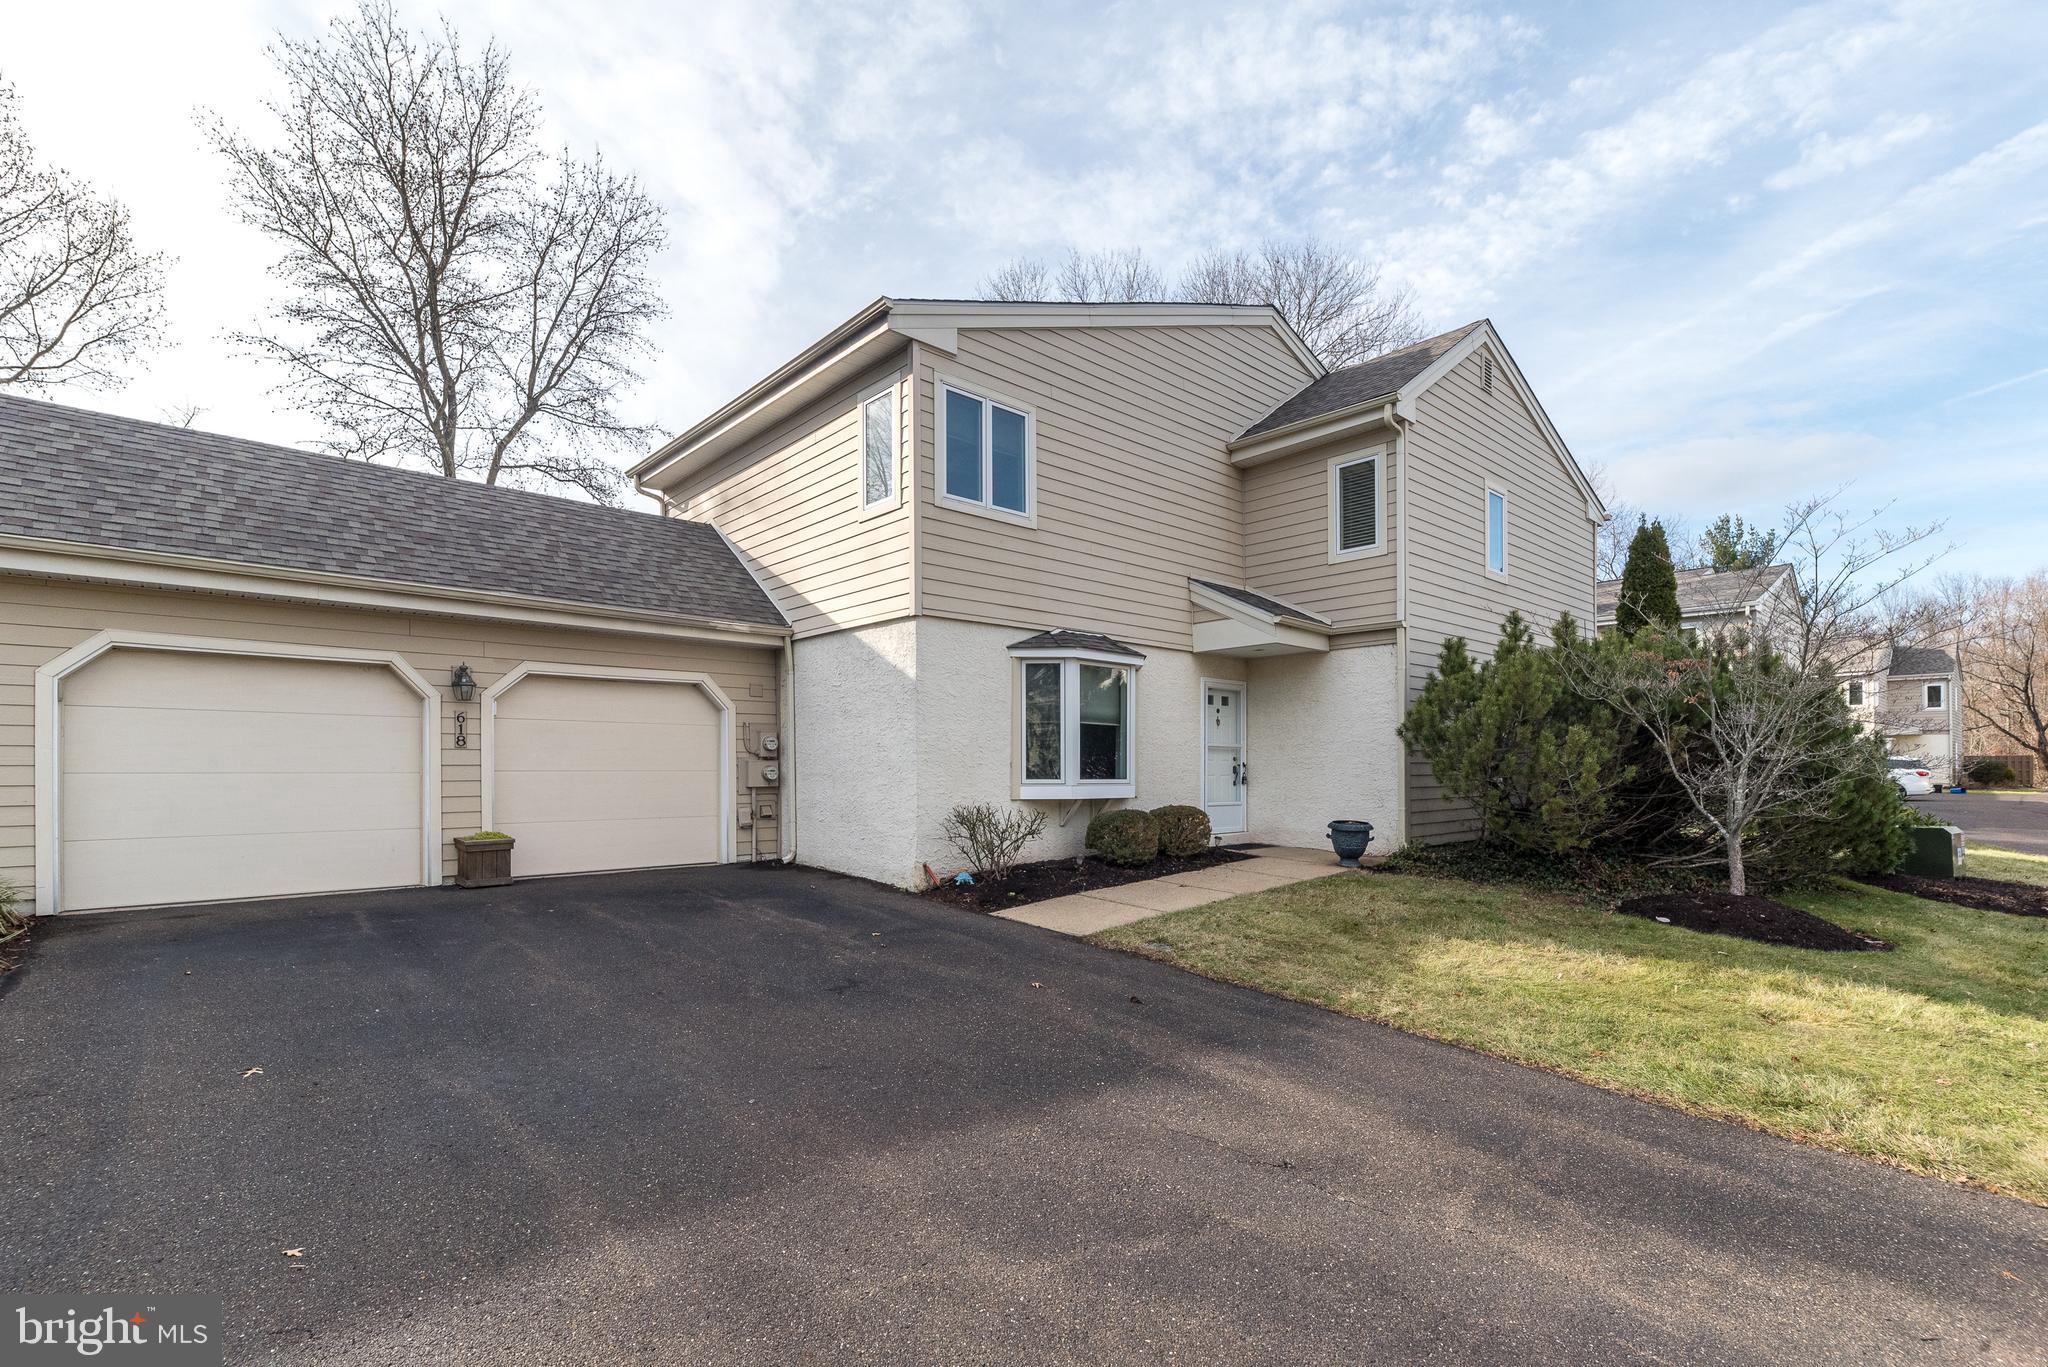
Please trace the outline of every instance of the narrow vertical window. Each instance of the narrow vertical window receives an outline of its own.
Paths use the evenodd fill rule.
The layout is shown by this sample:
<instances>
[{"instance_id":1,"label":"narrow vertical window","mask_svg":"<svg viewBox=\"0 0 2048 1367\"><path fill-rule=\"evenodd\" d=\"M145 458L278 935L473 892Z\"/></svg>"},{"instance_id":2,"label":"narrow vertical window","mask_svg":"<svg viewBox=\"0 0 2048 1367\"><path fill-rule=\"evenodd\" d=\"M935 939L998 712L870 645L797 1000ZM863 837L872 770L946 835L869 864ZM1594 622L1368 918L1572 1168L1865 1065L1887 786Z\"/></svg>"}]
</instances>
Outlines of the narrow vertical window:
<instances>
[{"instance_id":1,"label":"narrow vertical window","mask_svg":"<svg viewBox=\"0 0 2048 1367\"><path fill-rule=\"evenodd\" d=\"M1496 574L1505 574L1507 562L1506 542L1507 538L1507 502L1505 494L1489 487L1486 496L1486 565L1489 572Z\"/></svg>"},{"instance_id":2,"label":"narrow vertical window","mask_svg":"<svg viewBox=\"0 0 2048 1367\"><path fill-rule=\"evenodd\" d=\"M1852 707L1861 707L1864 703L1864 686L1861 680L1852 680L1847 685L1847 704Z\"/></svg>"},{"instance_id":3,"label":"narrow vertical window","mask_svg":"<svg viewBox=\"0 0 2048 1367\"><path fill-rule=\"evenodd\" d=\"M1379 456L1374 456L1332 463L1331 493L1333 516L1332 552L1338 555L1377 549L1380 543L1380 519Z\"/></svg>"},{"instance_id":4,"label":"narrow vertical window","mask_svg":"<svg viewBox=\"0 0 2048 1367\"><path fill-rule=\"evenodd\" d=\"M897 472L898 468L894 389L868 399L862 409L863 504L868 507L894 502L897 495Z\"/></svg>"},{"instance_id":5,"label":"narrow vertical window","mask_svg":"<svg viewBox=\"0 0 2048 1367\"><path fill-rule=\"evenodd\" d=\"M949 389L945 391L946 450L945 491L949 496L971 502L983 502L983 426L984 406L982 401Z\"/></svg>"},{"instance_id":6,"label":"narrow vertical window","mask_svg":"<svg viewBox=\"0 0 2048 1367\"><path fill-rule=\"evenodd\" d=\"M1022 514L1027 511L1028 483L1026 421L1023 415L998 406L991 406L991 502L994 506Z\"/></svg>"},{"instance_id":7,"label":"narrow vertical window","mask_svg":"<svg viewBox=\"0 0 2048 1367\"><path fill-rule=\"evenodd\" d=\"M1063 711L1061 690L1062 666L1059 662L1034 662L1024 665L1024 779L1028 781L1060 782L1063 778L1062 747Z\"/></svg>"},{"instance_id":8,"label":"narrow vertical window","mask_svg":"<svg viewBox=\"0 0 2048 1367\"><path fill-rule=\"evenodd\" d=\"M1925 686L1925 707L1930 710L1936 710L1942 708L1945 702L1945 690L1944 685L1937 683L1932 683Z\"/></svg>"}]
</instances>

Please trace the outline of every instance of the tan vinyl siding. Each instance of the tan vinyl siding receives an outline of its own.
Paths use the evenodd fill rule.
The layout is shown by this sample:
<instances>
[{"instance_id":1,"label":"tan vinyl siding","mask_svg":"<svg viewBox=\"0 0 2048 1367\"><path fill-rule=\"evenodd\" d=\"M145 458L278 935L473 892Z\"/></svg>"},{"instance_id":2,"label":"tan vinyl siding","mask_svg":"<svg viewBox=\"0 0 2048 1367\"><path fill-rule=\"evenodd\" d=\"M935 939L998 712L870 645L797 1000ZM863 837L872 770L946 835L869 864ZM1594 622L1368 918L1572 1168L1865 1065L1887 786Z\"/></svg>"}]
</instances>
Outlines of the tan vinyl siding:
<instances>
[{"instance_id":1,"label":"tan vinyl siding","mask_svg":"<svg viewBox=\"0 0 2048 1367\"><path fill-rule=\"evenodd\" d=\"M1334 443L1258 465L1244 471L1244 519L1246 582L1251 587L1329 618L1341 630L1392 624L1398 618L1398 565L1394 549L1398 533L1398 472L1391 435ZM1329 468L1332 459L1368 455L1376 450L1381 454L1382 553L1331 560Z\"/></svg>"},{"instance_id":2,"label":"tan vinyl siding","mask_svg":"<svg viewBox=\"0 0 2048 1367\"><path fill-rule=\"evenodd\" d=\"M1593 532L1584 496L1517 395L1498 358L1491 393L1482 387L1483 347L1424 393L1407 437L1408 690L1411 700L1435 667L1443 641L1462 635L1477 658L1489 657L1506 613L1519 610L1539 635L1545 634L1561 612L1569 612L1588 630L1593 619ZM1463 808L1443 797L1425 761L1410 757L1409 838L1424 841L1455 839L1471 830ZM1489 478L1508 494L1507 576L1486 573L1486 489Z\"/></svg>"},{"instance_id":3,"label":"tan vinyl siding","mask_svg":"<svg viewBox=\"0 0 2048 1367\"><path fill-rule=\"evenodd\" d=\"M481 690L522 660L708 673L733 702L735 751L745 724L775 725L779 653L774 650L516 624L256 601L203 593L97 587L39 579L0 577L0 874L30 897L34 888L34 677L37 667L107 628L168 634L395 651L433 683L444 685L457 662L468 662ZM444 690L442 706L441 801L444 874L453 874L452 837L477 831L481 822L481 703L456 704ZM454 747L455 712L469 712L469 746ZM744 858L749 846L748 832L736 831L735 853ZM773 844L775 827L770 822L760 831L764 846Z\"/></svg>"},{"instance_id":4,"label":"tan vinyl siding","mask_svg":"<svg viewBox=\"0 0 2048 1367\"><path fill-rule=\"evenodd\" d=\"M1194 618L1185 582L1190 575L1243 582L1241 474L1229 464L1224 443L1307 382L1308 371L1275 334L1260 329L1192 326L963 330L956 355L918 349L917 396L919 611L1016 627L1063 627L1104 632L1135 644L1187 650ZM935 393L941 378L1032 411L1035 427L1035 526L1025 526L936 502Z\"/></svg>"},{"instance_id":5,"label":"tan vinyl siding","mask_svg":"<svg viewBox=\"0 0 2048 1367\"><path fill-rule=\"evenodd\" d=\"M840 388L761 437L736 449L672 490L668 506L679 516L712 522L733 542L800 637L886 620L911 612L911 505L906 494L892 509L863 511L860 403L880 386L898 381L899 488L907 486L911 447L906 420L911 400L903 357Z\"/></svg>"}]
</instances>

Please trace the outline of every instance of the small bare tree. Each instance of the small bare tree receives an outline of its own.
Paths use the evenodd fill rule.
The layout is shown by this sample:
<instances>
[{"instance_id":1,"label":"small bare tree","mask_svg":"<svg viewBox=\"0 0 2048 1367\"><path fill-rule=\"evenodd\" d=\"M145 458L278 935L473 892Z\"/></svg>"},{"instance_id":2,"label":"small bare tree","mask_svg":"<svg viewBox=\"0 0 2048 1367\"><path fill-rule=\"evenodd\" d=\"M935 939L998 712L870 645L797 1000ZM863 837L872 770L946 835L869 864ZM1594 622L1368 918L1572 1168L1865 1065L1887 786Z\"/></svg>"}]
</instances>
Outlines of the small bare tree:
<instances>
[{"instance_id":1,"label":"small bare tree","mask_svg":"<svg viewBox=\"0 0 2048 1367\"><path fill-rule=\"evenodd\" d=\"M162 341L164 255L139 252L133 242L127 207L62 171L41 165L19 119L17 96L11 86L0 84L0 385L35 389L70 382L89 387L110 387L124 382L124 369Z\"/></svg>"},{"instance_id":2,"label":"small bare tree","mask_svg":"<svg viewBox=\"0 0 2048 1367\"><path fill-rule=\"evenodd\" d=\"M1893 505L1889 502L1863 514L1839 506L1846 486L1828 494L1797 501L1786 506L1778 555L1793 566L1795 596L1782 608L1775 634L1801 671L1835 666L1887 634L1884 607L1899 597L1902 587L1946 554L1947 548L1932 545L1944 525L1940 522L1891 528L1880 525Z\"/></svg>"},{"instance_id":3,"label":"small bare tree","mask_svg":"<svg viewBox=\"0 0 2048 1367\"><path fill-rule=\"evenodd\" d=\"M984 278L979 288L983 298L1007 302L1043 302L1055 299L1051 273L1044 261L1031 257L1019 257Z\"/></svg>"},{"instance_id":4,"label":"small bare tree","mask_svg":"<svg viewBox=\"0 0 2048 1367\"><path fill-rule=\"evenodd\" d=\"M1840 696L1831 672L1803 671L1767 651L1750 650L1740 638L1709 654L1688 654L1668 639L1655 639L1610 652L1584 652L1570 660L1573 688L1613 708L1652 738L1686 798L1715 837L1726 864L1731 894L1746 894L1746 847L1769 822L1825 817L1839 787L1859 762L1852 729L1841 723Z\"/></svg>"},{"instance_id":5,"label":"small bare tree","mask_svg":"<svg viewBox=\"0 0 2048 1367\"><path fill-rule=\"evenodd\" d=\"M390 3L374 0L331 24L323 41L279 41L270 51L286 93L271 104L276 141L263 142L206 119L207 137L230 165L235 208L284 250L274 272L286 289L266 328L238 339L285 370L282 392L335 429L334 448L345 455L423 460L446 477L571 486L600 499L616 495L619 473L599 452L646 442L649 432L617 415L614 401L637 377L649 326L665 312L651 281L650 264L666 243L662 212L631 177L539 147L540 108L534 92L513 82L506 54L494 44L467 52L451 27L423 37L404 29Z\"/></svg>"}]
</instances>

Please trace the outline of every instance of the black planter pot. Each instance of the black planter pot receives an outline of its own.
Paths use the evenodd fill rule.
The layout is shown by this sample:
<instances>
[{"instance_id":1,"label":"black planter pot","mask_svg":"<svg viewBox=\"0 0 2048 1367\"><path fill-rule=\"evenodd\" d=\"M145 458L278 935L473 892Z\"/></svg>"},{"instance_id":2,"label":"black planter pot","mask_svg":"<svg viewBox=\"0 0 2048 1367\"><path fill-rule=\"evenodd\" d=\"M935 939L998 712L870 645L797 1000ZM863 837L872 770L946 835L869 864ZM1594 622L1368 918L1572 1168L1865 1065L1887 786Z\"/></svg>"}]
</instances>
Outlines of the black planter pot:
<instances>
[{"instance_id":1,"label":"black planter pot","mask_svg":"<svg viewBox=\"0 0 2048 1367\"><path fill-rule=\"evenodd\" d=\"M1371 823L1357 820L1333 820L1328 827L1328 835L1342 867L1356 868L1365 852L1373 830Z\"/></svg>"}]
</instances>

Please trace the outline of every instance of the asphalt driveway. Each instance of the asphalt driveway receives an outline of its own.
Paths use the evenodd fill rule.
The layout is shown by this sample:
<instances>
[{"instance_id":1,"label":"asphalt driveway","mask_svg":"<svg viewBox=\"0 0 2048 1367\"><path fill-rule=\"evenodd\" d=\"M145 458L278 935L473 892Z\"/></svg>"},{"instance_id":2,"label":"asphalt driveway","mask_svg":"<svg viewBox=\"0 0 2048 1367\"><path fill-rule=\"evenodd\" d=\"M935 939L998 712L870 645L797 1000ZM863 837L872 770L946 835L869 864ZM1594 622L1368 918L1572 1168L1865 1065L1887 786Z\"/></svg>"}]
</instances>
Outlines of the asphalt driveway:
<instances>
[{"instance_id":1,"label":"asphalt driveway","mask_svg":"<svg viewBox=\"0 0 2048 1367\"><path fill-rule=\"evenodd\" d=\"M2048 795L2028 794L1995 795L1981 792L1958 794L1940 794L1913 800L1915 805L1962 829L1969 841L2048 856Z\"/></svg>"},{"instance_id":2,"label":"asphalt driveway","mask_svg":"<svg viewBox=\"0 0 2048 1367\"><path fill-rule=\"evenodd\" d=\"M226 1297L229 1360L327 1363L1276 1361L1475 1362L2040 1362L2048 1351L2048 1211L1795 1146L1010 924L820 874L733 868L530 883L495 893L404 892L247 907L80 918L50 927L0 999L9 1085L0 1130L0 1284L33 1291L214 1291Z\"/></svg>"}]
</instances>

